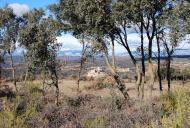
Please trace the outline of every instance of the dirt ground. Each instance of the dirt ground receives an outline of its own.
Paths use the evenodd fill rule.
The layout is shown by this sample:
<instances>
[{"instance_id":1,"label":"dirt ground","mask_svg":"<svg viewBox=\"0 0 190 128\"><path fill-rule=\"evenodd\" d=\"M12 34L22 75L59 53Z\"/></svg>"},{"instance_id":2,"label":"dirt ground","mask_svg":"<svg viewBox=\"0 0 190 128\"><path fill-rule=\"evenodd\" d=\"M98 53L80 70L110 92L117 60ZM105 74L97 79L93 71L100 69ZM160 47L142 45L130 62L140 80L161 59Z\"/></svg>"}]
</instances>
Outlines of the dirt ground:
<instances>
[{"instance_id":1,"label":"dirt ground","mask_svg":"<svg viewBox=\"0 0 190 128\"><path fill-rule=\"evenodd\" d=\"M92 89L94 88L88 89L91 86L93 86L93 82L95 81L81 81L80 84L80 92L77 91L77 81L72 79L62 79L64 80L60 80L59 83L60 93L69 97L75 96L79 93L86 94L92 94L104 98L112 96L110 95L111 89L107 88L99 89ZM137 99L137 92L135 83L128 83L126 82L125 84L127 89L128 89L129 96L134 99ZM189 85L189 82L188 82L184 85L183 86L181 81L173 81L172 80L171 89L177 89L178 87L182 87L182 86L186 87L186 85ZM154 85L154 87L152 93L153 97L157 97L161 95L160 94L158 82L157 81ZM147 90L148 88L146 84L145 86L145 97L146 99L149 98L149 95ZM163 81L163 90L166 91L167 91L167 85L166 81ZM13 84L11 83L4 83L4 85L8 85L14 90L15 90ZM118 91L116 87L114 89L116 94L122 96L122 94ZM38 81L34 81L34 83L36 83L40 84L42 82ZM22 86L22 83L19 83L17 84Z\"/></svg>"},{"instance_id":2,"label":"dirt ground","mask_svg":"<svg viewBox=\"0 0 190 128\"><path fill-rule=\"evenodd\" d=\"M107 97L111 96L110 93L111 90L109 88L97 89L86 89L90 86L93 86L93 81L81 81L80 86L80 93L88 94L92 94L103 97ZM65 95L69 96L73 96L77 94L77 85L76 80L64 79L60 81L59 80L59 84L60 92L64 94ZM126 87L131 98L133 98L137 99L137 92L135 83L125 83ZM160 96L160 94L158 82L157 81L154 85L154 88L152 93L154 98L155 97ZM182 86L182 82L178 81L173 81L172 84L171 89L175 89ZM145 98L150 98L148 97L149 95L147 89L148 89L147 85L145 85ZM167 84L164 80L163 85L163 90L166 91L167 91ZM117 95L123 95L117 90L116 86L114 89ZM185 84L184 87L186 86ZM186 84L188 84L187 82Z\"/></svg>"}]
</instances>

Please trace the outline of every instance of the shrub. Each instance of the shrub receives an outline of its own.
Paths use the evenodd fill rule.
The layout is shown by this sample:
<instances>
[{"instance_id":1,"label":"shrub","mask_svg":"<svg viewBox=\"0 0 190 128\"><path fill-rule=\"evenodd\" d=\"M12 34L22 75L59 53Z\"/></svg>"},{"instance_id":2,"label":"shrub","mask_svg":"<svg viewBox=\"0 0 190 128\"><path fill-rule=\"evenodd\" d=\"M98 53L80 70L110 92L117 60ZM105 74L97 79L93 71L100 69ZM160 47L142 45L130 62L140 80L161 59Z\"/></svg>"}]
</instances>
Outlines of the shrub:
<instances>
[{"instance_id":1,"label":"shrub","mask_svg":"<svg viewBox=\"0 0 190 128\"><path fill-rule=\"evenodd\" d=\"M113 87L114 83L110 82L108 82L110 81L106 79L108 78L103 77L101 78L99 78L94 82L93 87L94 89L98 89L111 88Z\"/></svg>"},{"instance_id":2,"label":"shrub","mask_svg":"<svg viewBox=\"0 0 190 128\"><path fill-rule=\"evenodd\" d=\"M13 128L11 127L20 128L28 128L26 127L34 128L36 127L40 120L39 120L35 118L40 117L40 113L37 110L37 103L41 102L40 98L38 98L42 96L42 93L38 91L36 91L37 87L39 90L39 85L30 83L27 83L26 85L22 87L22 89L14 99L8 100L5 101L5 106L4 110L0 113L0 127L5 128ZM36 122L31 123L32 119L33 120L35 119ZM28 124L30 121L30 127L29 124Z\"/></svg>"},{"instance_id":3,"label":"shrub","mask_svg":"<svg viewBox=\"0 0 190 128\"><path fill-rule=\"evenodd\" d=\"M107 121L106 117L97 117L94 119L87 119L84 124L86 128L106 128Z\"/></svg>"},{"instance_id":4,"label":"shrub","mask_svg":"<svg viewBox=\"0 0 190 128\"><path fill-rule=\"evenodd\" d=\"M185 128L190 127L190 108L189 110L190 102L190 97L186 91L182 89L179 90L175 92L166 94L162 100L163 107L166 107L162 109L163 113L162 114L162 121L163 127L169 128L167 127L180 128Z\"/></svg>"},{"instance_id":5,"label":"shrub","mask_svg":"<svg viewBox=\"0 0 190 128\"><path fill-rule=\"evenodd\" d=\"M117 95L114 89L110 89L111 100L111 104L110 108L113 110L121 109L125 102L125 99L122 97Z\"/></svg>"}]
</instances>

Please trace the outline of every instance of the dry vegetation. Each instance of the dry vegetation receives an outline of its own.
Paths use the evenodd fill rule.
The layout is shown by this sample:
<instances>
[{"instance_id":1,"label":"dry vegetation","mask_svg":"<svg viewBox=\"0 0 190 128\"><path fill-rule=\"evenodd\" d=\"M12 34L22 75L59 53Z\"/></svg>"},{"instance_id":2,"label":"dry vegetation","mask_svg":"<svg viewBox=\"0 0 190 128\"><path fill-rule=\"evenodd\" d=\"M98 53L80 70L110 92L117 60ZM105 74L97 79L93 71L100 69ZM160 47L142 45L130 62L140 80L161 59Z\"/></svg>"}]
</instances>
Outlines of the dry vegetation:
<instances>
[{"instance_id":1,"label":"dry vegetation","mask_svg":"<svg viewBox=\"0 0 190 128\"><path fill-rule=\"evenodd\" d=\"M190 70L189 55L176 52L181 50L181 45L188 46L190 33L190 0L90 0L60 0L46 8L35 8L22 15L17 14L13 7L8 5L0 9L0 128L142 128L190 128ZM76 38L78 42L82 46L81 55L73 57L66 56L67 47L61 48L61 43L57 39L65 34L66 32ZM117 44L124 48L123 56L117 56L116 52ZM23 49L23 54L14 55L15 50ZM138 35L138 39L131 40L130 33ZM79 53L73 47L72 51L75 55ZM65 57L58 56L62 51Z\"/></svg>"},{"instance_id":2,"label":"dry vegetation","mask_svg":"<svg viewBox=\"0 0 190 128\"><path fill-rule=\"evenodd\" d=\"M1 89L1 94L7 94L1 96L0 106L1 110L0 117L0 127L5 128L38 128L42 127L55 128L116 128L132 128L149 127L158 128L162 127L166 128L171 127L179 127L181 128L190 126L189 122L190 118L190 112L188 108L190 103L190 82L187 82L183 87L180 81L172 81L172 92L169 93L165 90L161 95L157 83L155 84L155 88L153 91L154 96L150 99L147 94L145 99L141 101L137 96L136 85L133 83L125 83L126 86L131 97L130 104L125 104L125 100L119 90L112 83L108 83L110 79L104 81L99 79L91 81L81 81L80 88L80 92L77 91L77 84L75 79L64 79L59 81L60 93L60 101L59 106L55 105L56 94L52 87L45 90L42 89L42 85L40 81L27 82L27 84L19 83L19 92L14 91L14 86L6 86ZM164 82L164 88L168 84ZM11 82L6 84L11 85ZM167 88L163 89L167 90Z\"/></svg>"}]
</instances>

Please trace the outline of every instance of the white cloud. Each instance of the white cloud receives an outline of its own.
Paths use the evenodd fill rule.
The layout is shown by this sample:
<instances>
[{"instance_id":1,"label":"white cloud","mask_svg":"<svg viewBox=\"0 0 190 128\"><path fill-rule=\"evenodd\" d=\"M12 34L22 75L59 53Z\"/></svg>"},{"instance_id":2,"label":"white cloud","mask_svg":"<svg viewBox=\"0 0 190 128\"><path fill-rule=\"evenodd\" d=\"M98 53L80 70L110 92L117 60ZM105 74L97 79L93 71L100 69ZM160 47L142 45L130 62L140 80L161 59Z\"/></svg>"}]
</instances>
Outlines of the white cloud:
<instances>
[{"instance_id":1,"label":"white cloud","mask_svg":"<svg viewBox=\"0 0 190 128\"><path fill-rule=\"evenodd\" d=\"M78 40L76 38L69 34L66 34L60 37L57 37L57 41L62 44L61 51L77 50L81 50L82 47Z\"/></svg>"},{"instance_id":2,"label":"white cloud","mask_svg":"<svg viewBox=\"0 0 190 128\"><path fill-rule=\"evenodd\" d=\"M82 47L78 40L76 38L69 34L66 34L60 37L57 37L57 41L62 44L61 52L62 51L68 52L67 53L68 54L72 54L68 51L75 51L73 50L81 51ZM132 34L128 34L128 40L131 51L135 51L138 49L136 48L140 46L140 44L141 40L139 34L135 33L130 33ZM127 53L126 49L122 46L120 44L116 43L115 48L116 54ZM182 48L190 49L190 44L189 44L186 42L181 42L179 46L178 45L178 49L184 49ZM147 39L146 34L144 34L144 47L148 47L148 37ZM153 41L153 51L156 52L157 52L157 47L155 39ZM163 51L163 47L162 45L162 49ZM71 53L73 54L75 53Z\"/></svg>"},{"instance_id":3,"label":"white cloud","mask_svg":"<svg viewBox=\"0 0 190 128\"><path fill-rule=\"evenodd\" d=\"M26 13L29 12L29 8L28 5L24 4L14 3L8 5L9 8L13 9L13 11L17 16L21 16Z\"/></svg>"}]
</instances>

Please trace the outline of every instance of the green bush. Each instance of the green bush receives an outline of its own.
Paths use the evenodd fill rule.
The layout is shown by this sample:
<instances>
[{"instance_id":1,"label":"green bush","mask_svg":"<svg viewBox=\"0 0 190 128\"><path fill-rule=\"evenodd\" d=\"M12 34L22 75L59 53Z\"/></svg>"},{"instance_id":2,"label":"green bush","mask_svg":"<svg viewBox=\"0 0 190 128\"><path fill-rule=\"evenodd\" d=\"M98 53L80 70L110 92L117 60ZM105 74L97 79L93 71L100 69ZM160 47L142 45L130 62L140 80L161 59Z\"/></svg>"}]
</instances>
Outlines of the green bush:
<instances>
[{"instance_id":1,"label":"green bush","mask_svg":"<svg viewBox=\"0 0 190 128\"><path fill-rule=\"evenodd\" d=\"M94 87L96 89L100 89L109 88L113 87L113 85L105 81L104 82L105 78L103 77L98 79L97 79L95 84Z\"/></svg>"},{"instance_id":2,"label":"green bush","mask_svg":"<svg viewBox=\"0 0 190 128\"><path fill-rule=\"evenodd\" d=\"M106 117L98 117L94 119L87 119L84 124L86 128L106 128L107 121Z\"/></svg>"},{"instance_id":3,"label":"green bush","mask_svg":"<svg viewBox=\"0 0 190 128\"><path fill-rule=\"evenodd\" d=\"M5 99L5 104L4 109L1 113L0 111L0 128L27 128L29 127L27 124L28 121L40 116L40 114L37 110L37 104L42 101L38 98L42 96L42 93L34 90L39 89L39 85L31 83L27 83L26 85L22 87L22 89L15 98L10 101Z\"/></svg>"},{"instance_id":4,"label":"green bush","mask_svg":"<svg viewBox=\"0 0 190 128\"><path fill-rule=\"evenodd\" d=\"M186 128L190 127L190 108L189 110L190 102L190 96L186 91L181 89L181 90L176 91L172 93L171 92L167 94L162 97L162 123L163 127L168 128Z\"/></svg>"}]
</instances>

